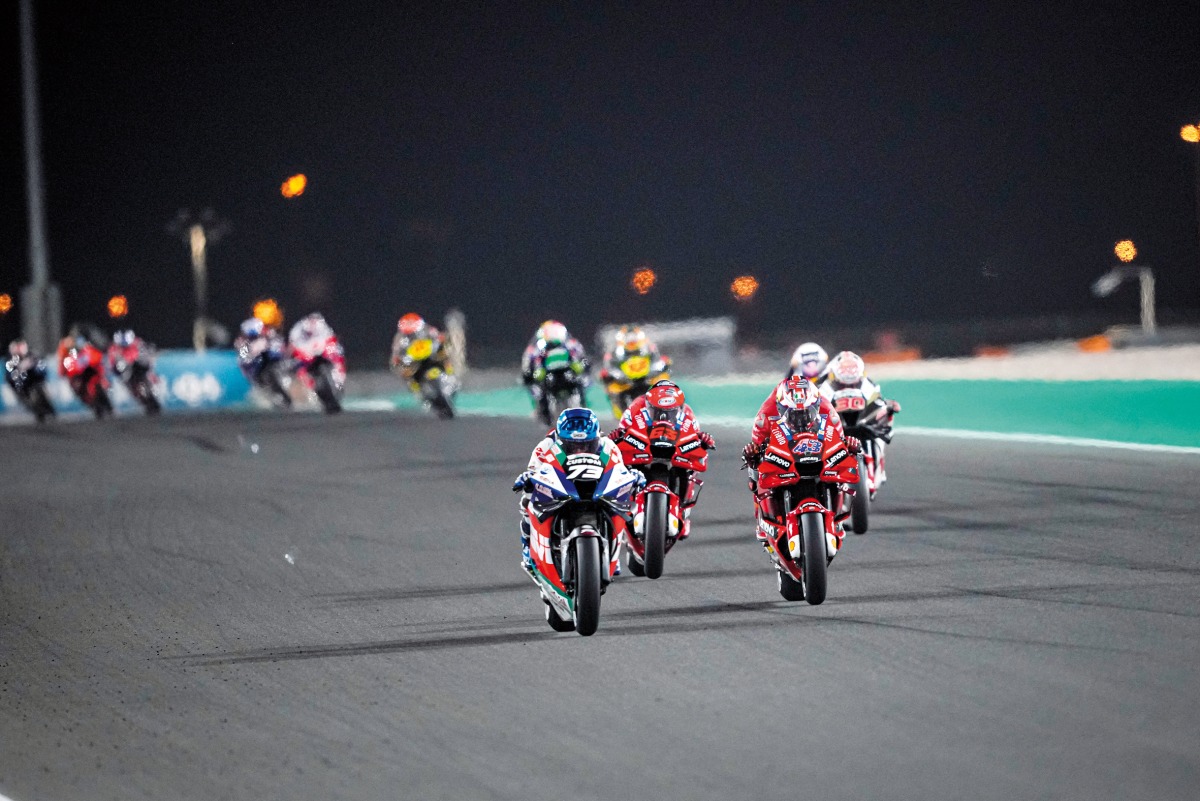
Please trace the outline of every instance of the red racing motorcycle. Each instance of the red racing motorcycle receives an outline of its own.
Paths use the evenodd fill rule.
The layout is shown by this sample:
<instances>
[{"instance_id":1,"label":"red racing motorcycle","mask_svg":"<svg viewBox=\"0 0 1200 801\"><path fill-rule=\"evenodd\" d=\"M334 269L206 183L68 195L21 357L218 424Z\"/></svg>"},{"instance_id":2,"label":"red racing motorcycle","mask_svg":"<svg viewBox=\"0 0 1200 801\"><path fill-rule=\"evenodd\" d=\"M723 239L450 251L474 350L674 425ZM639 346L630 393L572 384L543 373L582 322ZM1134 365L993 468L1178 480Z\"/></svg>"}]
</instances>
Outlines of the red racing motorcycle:
<instances>
[{"instance_id":1,"label":"red racing motorcycle","mask_svg":"<svg viewBox=\"0 0 1200 801\"><path fill-rule=\"evenodd\" d=\"M113 413L113 407L108 392L108 381L104 367L104 355L96 346L89 342L74 345L62 351L61 371L79 400L92 411L97 420Z\"/></svg>"},{"instance_id":2,"label":"red racing motorcycle","mask_svg":"<svg viewBox=\"0 0 1200 801\"><path fill-rule=\"evenodd\" d=\"M788 601L806 600L811 606L822 603L826 595L827 566L842 544L837 530L850 512L838 513L842 493L859 482L858 460L851 452L840 429L828 425L828 419L822 416L815 432L795 432L782 422L772 431L759 463L758 498L761 512L756 536L764 545L777 570L779 593Z\"/></svg>"},{"instance_id":3,"label":"red racing motorcycle","mask_svg":"<svg viewBox=\"0 0 1200 801\"><path fill-rule=\"evenodd\" d=\"M626 464L643 472L647 480L645 487L636 495L633 531L626 531L625 544L629 552L627 563L630 573L655 580L662 575L665 554L679 539L689 511L695 504L704 481L694 475L706 470L708 452L695 431L682 433L683 409L661 414L649 423L639 414L617 443Z\"/></svg>"},{"instance_id":4,"label":"red racing motorcycle","mask_svg":"<svg viewBox=\"0 0 1200 801\"><path fill-rule=\"evenodd\" d=\"M346 371L344 351L336 336L331 333L326 337L291 343L296 374L305 385L316 394L326 414L342 411L341 399L343 394L346 376Z\"/></svg>"}]
</instances>

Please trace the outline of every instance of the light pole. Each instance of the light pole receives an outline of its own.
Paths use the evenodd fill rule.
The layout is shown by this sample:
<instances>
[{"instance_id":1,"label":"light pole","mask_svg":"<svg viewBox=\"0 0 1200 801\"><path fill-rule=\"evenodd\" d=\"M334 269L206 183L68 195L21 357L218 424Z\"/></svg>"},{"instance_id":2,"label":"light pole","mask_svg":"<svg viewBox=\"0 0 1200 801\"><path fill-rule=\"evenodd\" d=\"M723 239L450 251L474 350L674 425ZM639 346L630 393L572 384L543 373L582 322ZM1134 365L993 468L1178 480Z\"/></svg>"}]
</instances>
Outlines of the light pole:
<instances>
[{"instance_id":1,"label":"light pole","mask_svg":"<svg viewBox=\"0 0 1200 801\"><path fill-rule=\"evenodd\" d=\"M1181 127L1180 136L1186 142L1191 143L1194 157L1195 173L1196 213L1198 237L1198 244L1200 244L1200 125L1194 124L1189 124Z\"/></svg>"},{"instance_id":2,"label":"light pole","mask_svg":"<svg viewBox=\"0 0 1200 801\"><path fill-rule=\"evenodd\" d=\"M175 219L168 224L167 232L179 236L189 248L193 270L196 308L193 330L193 347L199 353L205 353L209 322L207 318L207 250L209 244L217 242L229 229L228 222L219 218L211 208L206 208L198 215L194 215L187 209L180 210Z\"/></svg>"},{"instance_id":3,"label":"light pole","mask_svg":"<svg viewBox=\"0 0 1200 801\"><path fill-rule=\"evenodd\" d=\"M19 19L21 52L24 137L26 164L30 277L30 284L21 290L21 313L23 337L36 353L46 353L56 344L62 330L62 306L59 288L50 279L45 229L44 184L42 171L36 64L33 23L32 0L21 0Z\"/></svg>"}]
</instances>

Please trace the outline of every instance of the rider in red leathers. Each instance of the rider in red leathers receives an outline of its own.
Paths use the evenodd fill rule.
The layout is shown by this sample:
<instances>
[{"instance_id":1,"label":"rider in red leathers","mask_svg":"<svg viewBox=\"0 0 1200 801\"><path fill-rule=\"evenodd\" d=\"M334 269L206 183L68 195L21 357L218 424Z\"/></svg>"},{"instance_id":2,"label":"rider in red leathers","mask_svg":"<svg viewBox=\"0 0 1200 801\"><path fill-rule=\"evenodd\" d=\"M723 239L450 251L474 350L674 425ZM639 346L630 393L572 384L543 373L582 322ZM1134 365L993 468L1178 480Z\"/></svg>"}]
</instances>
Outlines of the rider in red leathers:
<instances>
[{"instance_id":1,"label":"rider in red leathers","mask_svg":"<svg viewBox=\"0 0 1200 801\"><path fill-rule=\"evenodd\" d=\"M771 492L759 492L757 469L769 438L782 421L794 430L813 431L819 427L822 419L841 435L843 429L840 417L811 381L801 376L792 376L781 381L761 406L753 427L751 441L743 450L743 459L750 471L749 487L755 498L756 522L764 516L776 517ZM846 444L851 453L856 454L862 449L858 438L845 437ZM833 508L838 511L841 505L840 490L833 499Z\"/></svg>"},{"instance_id":2,"label":"rider in red leathers","mask_svg":"<svg viewBox=\"0 0 1200 801\"><path fill-rule=\"evenodd\" d=\"M620 441L629 427L640 417L644 418L648 427L653 422L678 416L683 419L679 430L681 437L694 432L706 451L715 449L715 441L711 435L700 430L692 409L686 402L683 390L676 384L666 379L655 383L647 392L634 400L608 435L613 441ZM680 506L683 516L678 540L686 539L690 533L690 514L697 501L699 484L696 488L683 493Z\"/></svg>"}]
</instances>

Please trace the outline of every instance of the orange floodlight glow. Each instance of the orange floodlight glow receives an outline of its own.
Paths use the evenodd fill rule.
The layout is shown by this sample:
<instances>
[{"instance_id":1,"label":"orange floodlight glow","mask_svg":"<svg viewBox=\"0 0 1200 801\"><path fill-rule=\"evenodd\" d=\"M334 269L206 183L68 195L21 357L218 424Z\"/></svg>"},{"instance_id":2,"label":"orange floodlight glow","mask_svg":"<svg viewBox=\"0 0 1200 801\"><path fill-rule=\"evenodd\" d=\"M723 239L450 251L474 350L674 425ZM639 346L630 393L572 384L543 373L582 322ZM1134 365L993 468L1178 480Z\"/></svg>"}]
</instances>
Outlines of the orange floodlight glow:
<instances>
[{"instance_id":1,"label":"orange floodlight glow","mask_svg":"<svg viewBox=\"0 0 1200 801\"><path fill-rule=\"evenodd\" d=\"M746 301L753 297L759 287L759 281L754 277L750 275L743 275L734 279L730 286L730 291L737 300Z\"/></svg>"},{"instance_id":2,"label":"orange floodlight glow","mask_svg":"<svg viewBox=\"0 0 1200 801\"><path fill-rule=\"evenodd\" d=\"M6 293L4 294L0 294L0 315L6 314L13 308L13 302L12 297Z\"/></svg>"},{"instance_id":3,"label":"orange floodlight glow","mask_svg":"<svg viewBox=\"0 0 1200 801\"><path fill-rule=\"evenodd\" d=\"M283 315L282 310L274 299L268 298L255 303L253 310L253 316L261 321L264 325L277 328L283 324Z\"/></svg>"},{"instance_id":4,"label":"orange floodlight glow","mask_svg":"<svg viewBox=\"0 0 1200 801\"><path fill-rule=\"evenodd\" d=\"M1186 142L1195 143L1200 142L1200 127L1193 124L1189 124L1182 127L1180 133L1181 138Z\"/></svg>"},{"instance_id":5,"label":"orange floodlight glow","mask_svg":"<svg viewBox=\"0 0 1200 801\"><path fill-rule=\"evenodd\" d=\"M128 301L125 295L117 295L110 298L107 303L107 308L110 318L117 319L125 317L128 313Z\"/></svg>"},{"instance_id":6,"label":"orange floodlight glow","mask_svg":"<svg viewBox=\"0 0 1200 801\"><path fill-rule=\"evenodd\" d=\"M296 174L284 181L281 187L281 192L282 196L289 199L297 197L303 194L307 185L307 177L303 174Z\"/></svg>"},{"instance_id":7,"label":"orange floodlight glow","mask_svg":"<svg viewBox=\"0 0 1200 801\"><path fill-rule=\"evenodd\" d=\"M657 282L657 277L655 272L649 268L641 268L634 272L630 283L635 292L640 295L646 295Z\"/></svg>"},{"instance_id":8,"label":"orange floodlight glow","mask_svg":"<svg viewBox=\"0 0 1200 801\"><path fill-rule=\"evenodd\" d=\"M1131 240L1123 240L1116 243L1114 248L1114 252L1118 259L1123 263L1129 263L1137 256L1137 250L1134 244Z\"/></svg>"}]
</instances>

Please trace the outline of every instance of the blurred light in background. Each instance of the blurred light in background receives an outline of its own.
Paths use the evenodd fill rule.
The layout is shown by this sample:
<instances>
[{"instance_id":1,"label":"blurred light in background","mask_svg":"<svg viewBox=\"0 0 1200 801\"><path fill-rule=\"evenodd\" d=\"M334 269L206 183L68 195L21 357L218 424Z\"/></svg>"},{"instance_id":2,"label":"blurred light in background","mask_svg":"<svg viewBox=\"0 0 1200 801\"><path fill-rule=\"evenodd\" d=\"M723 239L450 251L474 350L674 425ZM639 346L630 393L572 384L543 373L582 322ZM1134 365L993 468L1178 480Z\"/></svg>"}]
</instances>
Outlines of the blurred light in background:
<instances>
[{"instance_id":1,"label":"blurred light in background","mask_svg":"<svg viewBox=\"0 0 1200 801\"><path fill-rule=\"evenodd\" d=\"M636 293L640 295L646 295L656 283L657 279L656 273L650 268L641 268L633 273L631 280L631 285Z\"/></svg>"},{"instance_id":2,"label":"blurred light in background","mask_svg":"<svg viewBox=\"0 0 1200 801\"><path fill-rule=\"evenodd\" d=\"M117 295L110 298L107 303L107 308L110 318L114 319L118 319L127 315L128 311L128 302L126 296L122 295Z\"/></svg>"},{"instance_id":3,"label":"blurred light in background","mask_svg":"<svg viewBox=\"0 0 1200 801\"><path fill-rule=\"evenodd\" d=\"M1192 143L1196 143L1200 142L1200 126L1189 124L1181 127L1180 135L1183 140Z\"/></svg>"},{"instance_id":4,"label":"blurred light in background","mask_svg":"<svg viewBox=\"0 0 1200 801\"><path fill-rule=\"evenodd\" d=\"M256 302L253 308L253 316L263 322L264 325L277 328L283 324L283 315L282 310L274 299L269 298Z\"/></svg>"},{"instance_id":5,"label":"blurred light in background","mask_svg":"<svg viewBox=\"0 0 1200 801\"><path fill-rule=\"evenodd\" d=\"M734 297L739 300L749 300L757 291L759 287L759 283L757 279L749 275L744 275L734 279L730 286L730 290Z\"/></svg>"},{"instance_id":6,"label":"blurred light in background","mask_svg":"<svg viewBox=\"0 0 1200 801\"><path fill-rule=\"evenodd\" d=\"M8 294L0 294L0 315L7 314L12 309L13 303L11 296Z\"/></svg>"},{"instance_id":7,"label":"blurred light in background","mask_svg":"<svg viewBox=\"0 0 1200 801\"><path fill-rule=\"evenodd\" d=\"M303 194L307 185L307 177L303 174L296 174L284 181L281 187L281 193L284 198L294 198Z\"/></svg>"},{"instance_id":8,"label":"blurred light in background","mask_svg":"<svg viewBox=\"0 0 1200 801\"><path fill-rule=\"evenodd\" d=\"M1122 263L1129 263L1137 256L1137 250L1134 244L1131 240L1123 240L1116 243L1114 249L1114 253Z\"/></svg>"}]
</instances>

